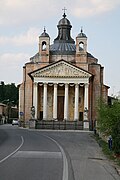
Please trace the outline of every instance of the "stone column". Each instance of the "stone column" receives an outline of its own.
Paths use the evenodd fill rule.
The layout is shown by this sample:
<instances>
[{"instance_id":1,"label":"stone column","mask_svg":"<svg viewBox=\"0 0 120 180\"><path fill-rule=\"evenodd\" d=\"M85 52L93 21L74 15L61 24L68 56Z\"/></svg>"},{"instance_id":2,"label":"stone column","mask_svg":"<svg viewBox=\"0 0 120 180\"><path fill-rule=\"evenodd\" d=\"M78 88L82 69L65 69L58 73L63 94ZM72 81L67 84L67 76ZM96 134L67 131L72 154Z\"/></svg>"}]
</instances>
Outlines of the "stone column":
<instances>
[{"instance_id":1,"label":"stone column","mask_svg":"<svg viewBox=\"0 0 120 180\"><path fill-rule=\"evenodd\" d=\"M53 107L53 119L57 119L57 84L54 84L54 94Z\"/></svg>"},{"instance_id":2,"label":"stone column","mask_svg":"<svg viewBox=\"0 0 120 180\"><path fill-rule=\"evenodd\" d=\"M74 114L74 120L78 120L79 118L79 114L78 110L79 104L79 84L76 84L75 87L75 101Z\"/></svg>"},{"instance_id":3,"label":"stone column","mask_svg":"<svg viewBox=\"0 0 120 180\"><path fill-rule=\"evenodd\" d=\"M68 120L68 84L65 84L65 93L64 106L64 120Z\"/></svg>"},{"instance_id":4,"label":"stone column","mask_svg":"<svg viewBox=\"0 0 120 180\"><path fill-rule=\"evenodd\" d=\"M89 125L88 114L88 88L89 84L85 84L84 98L84 129L89 129Z\"/></svg>"},{"instance_id":5,"label":"stone column","mask_svg":"<svg viewBox=\"0 0 120 180\"><path fill-rule=\"evenodd\" d=\"M87 108L88 110L88 86L90 85L86 84L85 83L85 87L84 98L84 109L86 109Z\"/></svg>"},{"instance_id":6,"label":"stone column","mask_svg":"<svg viewBox=\"0 0 120 180\"><path fill-rule=\"evenodd\" d=\"M38 109L38 85L35 81L34 85L33 94L33 105L35 109L35 119L37 119L37 115L38 111L37 113Z\"/></svg>"},{"instance_id":7,"label":"stone column","mask_svg":"<svg viewBox=\"0 0 120 180\"><path fill-rule=\"evenodd\" d=\"M43 97L43 120L47 120L47 84L45 82L44 84Z\"/></svg>"}]
</instances>

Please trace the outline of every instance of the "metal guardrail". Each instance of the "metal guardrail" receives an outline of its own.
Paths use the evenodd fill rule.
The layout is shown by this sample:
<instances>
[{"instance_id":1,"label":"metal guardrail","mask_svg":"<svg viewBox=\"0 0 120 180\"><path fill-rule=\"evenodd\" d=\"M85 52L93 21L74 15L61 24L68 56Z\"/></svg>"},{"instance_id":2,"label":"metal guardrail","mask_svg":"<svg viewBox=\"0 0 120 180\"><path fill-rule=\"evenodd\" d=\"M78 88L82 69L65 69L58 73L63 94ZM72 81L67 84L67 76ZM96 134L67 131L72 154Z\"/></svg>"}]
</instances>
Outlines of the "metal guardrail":
<instances>
[{"instance_id":1,"label":"metal guardrail","mask_svg":"<svg viewBox=\"0 0 120 180\"><path fill-rule=\"evenodd\" d=\"M62 121L48 120L47 121L43 120L41 121L36 121L36 129L46 129L61 130L83 130L83 121Z\"/></svg>"}]
</instances>

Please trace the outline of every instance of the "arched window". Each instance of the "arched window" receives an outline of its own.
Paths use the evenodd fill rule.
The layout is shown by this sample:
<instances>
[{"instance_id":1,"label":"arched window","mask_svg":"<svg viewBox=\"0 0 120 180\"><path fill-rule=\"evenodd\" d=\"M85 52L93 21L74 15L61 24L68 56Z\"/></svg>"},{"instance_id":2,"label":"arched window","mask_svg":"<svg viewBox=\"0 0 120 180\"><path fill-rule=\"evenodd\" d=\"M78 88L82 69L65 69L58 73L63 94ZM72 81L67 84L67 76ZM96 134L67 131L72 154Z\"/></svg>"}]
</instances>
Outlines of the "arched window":
<instances>
[{"instance_id":1,"label":"arched window","mask_svg":"<svg viewBox=\"0 0 120 180\"><path fill-rule=\"evenodd\" d=\"M45 51L46 49L46 42L44 40L42 43L42 50Z\"/></svg>"},{"instance_id":2,"label":"arched window","mask_svg":"<svg viewBox=\"0 0 120 180\"><path fill-rule=\"evenodd\" d=\"M85 43L81 42L79 44L79 50L81 50L79 51L84 50L84 44Z\"/></svg>"}]
</instances>

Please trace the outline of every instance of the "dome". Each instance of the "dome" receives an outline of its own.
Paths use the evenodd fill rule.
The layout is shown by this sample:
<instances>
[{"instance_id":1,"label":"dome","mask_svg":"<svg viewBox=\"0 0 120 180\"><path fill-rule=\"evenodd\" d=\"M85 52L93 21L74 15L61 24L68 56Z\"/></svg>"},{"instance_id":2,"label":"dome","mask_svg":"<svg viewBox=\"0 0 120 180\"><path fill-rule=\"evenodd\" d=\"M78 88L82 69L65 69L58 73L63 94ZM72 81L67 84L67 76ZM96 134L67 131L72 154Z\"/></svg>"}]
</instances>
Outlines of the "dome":
<instances>
[{"instance_id":1,"label":"dome","mask_svg":"<svg viewBox=\"0 0 120 180\"><path fill-rule=\"evenodd\" d=\"M84 34L82 28L81 31L77 36L78 37L83 37L87 38L88 37Z\"/></svg>"},{"instance_id":2,"label":"dome","mask_svg":"<svg viewBox=\"0 0 120 180\"><path fill-rule=\"evenodd\" d=\"M64 25L71 26L71 25L70 21L66 18L66 14L64 12L63 17L60 21L59 20L58 26Z\"/></svg>"},{"instance_id":3,"label":"dome","mask_svg":"<svg viewBox=\"0 0 120 180\"><path fill-rule=\"evenodd\" d=\"M71 29L72 27L70 22L66 17L66 15L64 11L63 17L58 23L58 27L57 25L58 29L58 34L57 38L54 39L54 43L64 43L62 42L67 43L74 43L72 44L76 43L74 41L71 37Z\"/></svg>"},{"instance_id":4,"label":"dome","mask_svg":"<svg viewBox=\"0 0 120 180\"><path fill-rule=\"evenodd\" d=\"M60 43L55 43L50 46L50 50L51 54L56 55L75 55L76 47L76 45L72 43L62 42Z\"/></svg>"},{"instance_id":5,"label":"dome","mask_svg":"<svg viewBox=\"0 0 120 180\"><path fill-rule=\"evenodd\" d=\"M39 36L42 37L48 37L50 36L46 33L46 29L44 27L44 32Z\"/></svg>"},{"instance_id":6,"label":"dome","mask_svg":"<svg viewBox=\"0 0 120 180\"><path fill-rule=\"evenodd\" d=\"M57 38L54 39L54 45L53 43L50 47L50 50L51 54L56 55L75 55L75 52L76 48L74 39L72 39L71 34L71 29L72 27L70 22L66 17L66 15L64 11L63 17L58 23L58 34Z\"/></svg>"}]
</instances>

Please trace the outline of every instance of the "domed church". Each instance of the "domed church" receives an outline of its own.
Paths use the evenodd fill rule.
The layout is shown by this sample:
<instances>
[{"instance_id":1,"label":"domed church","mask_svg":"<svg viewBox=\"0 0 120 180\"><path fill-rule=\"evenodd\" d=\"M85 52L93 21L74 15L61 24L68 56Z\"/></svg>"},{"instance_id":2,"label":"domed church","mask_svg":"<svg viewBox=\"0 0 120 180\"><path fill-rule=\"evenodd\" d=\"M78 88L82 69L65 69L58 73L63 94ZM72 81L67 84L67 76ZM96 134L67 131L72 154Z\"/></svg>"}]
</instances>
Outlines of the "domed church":
<instances>
[{"instance_id":1,"label":"domed church","mask_svg":"<svg viewBox=\"0 0 120 180\"><path fill-rule=\"evenodd\" d=\"M89 129L90 125L93 125L95 120L97 119L97 110L96 106L99 99L101 98L108 102L108 86L104 85L103 78L104 67L99 64L97 59L87 51L87 37L82 28L74 40L71 36L71 30L72 26L70 21L67 18L65 12L64 13L62 19L59 21L57 26L58 30L58 36L54 40L53 44L50 44L50 37L45 28L43 32L39 37L39 51L32 57L31 57L29 62L27 62L23 68L23 81L19 87L19 118L26 124L32 117L32 111L33 113L33 118L37 120L38 122L43 120L45 121L49 121L53 120L58 121L77 121L83 122L83 129Z\"/></svg>"}]
</instances>

